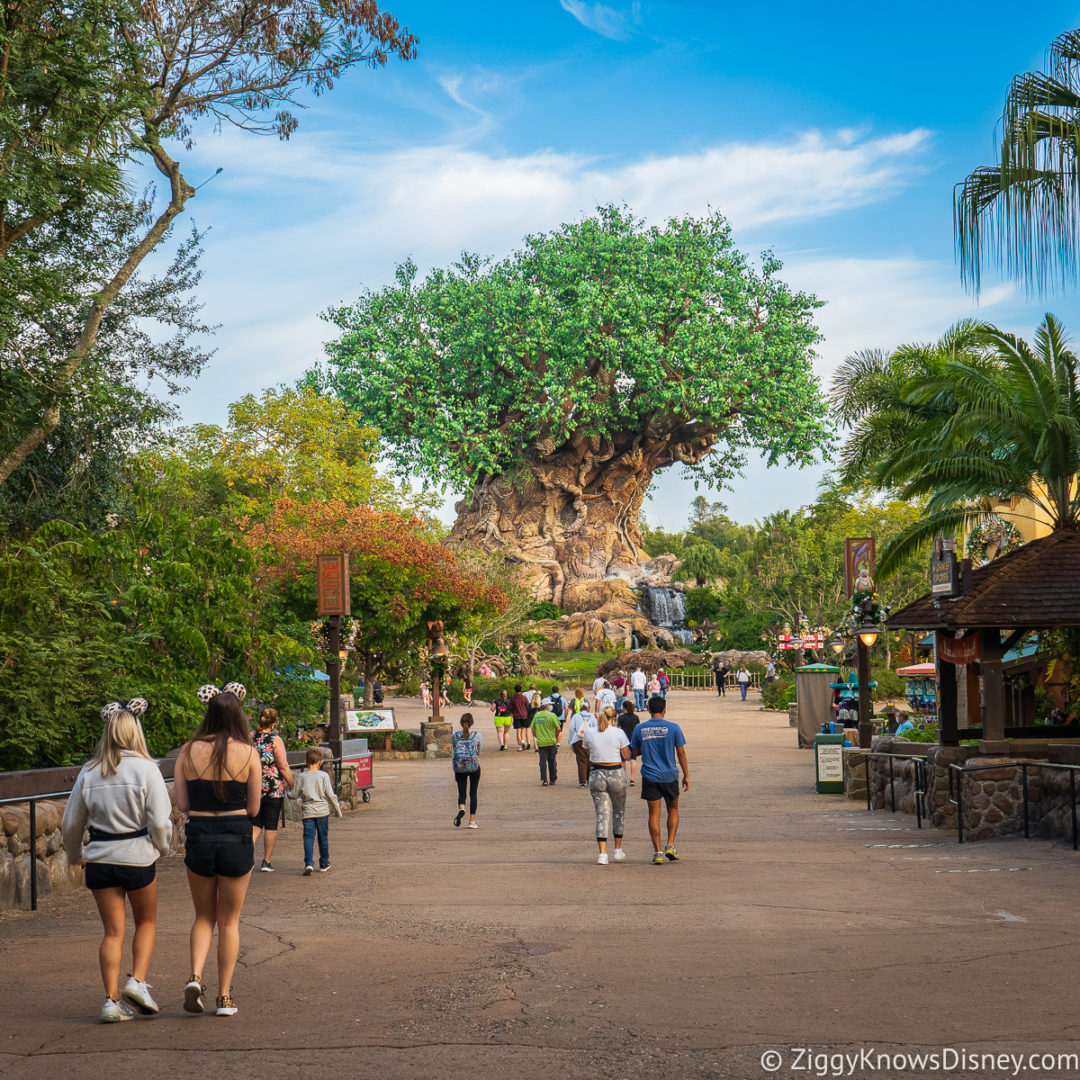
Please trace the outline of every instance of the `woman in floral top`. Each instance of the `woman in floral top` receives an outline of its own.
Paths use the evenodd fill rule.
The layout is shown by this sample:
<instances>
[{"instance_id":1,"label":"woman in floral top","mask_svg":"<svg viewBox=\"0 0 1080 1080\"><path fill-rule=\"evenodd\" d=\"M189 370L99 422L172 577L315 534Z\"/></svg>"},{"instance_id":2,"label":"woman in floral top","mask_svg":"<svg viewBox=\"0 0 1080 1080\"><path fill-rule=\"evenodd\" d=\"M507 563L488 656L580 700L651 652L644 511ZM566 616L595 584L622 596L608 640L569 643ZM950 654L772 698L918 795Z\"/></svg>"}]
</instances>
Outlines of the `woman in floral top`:
<instances>
[{"instance_id":1,"label":"woman in floral top","mask_svg":"<svg viewBox=\"0 0 1080 1080\"><path fill-rule=\"evenodd\" d=\"M277 838L277 831L286 790L293 786L293 777L288 764L283 740L273 732L279 718L276 710L266 708L260 713L257 730L253 742L261 758L262 796L259 814L253 820L253 839L256 844L261 830L264 834L264 855L260 868L263 872L273 872L271 861Z\"/></svg>"}]
</instances>

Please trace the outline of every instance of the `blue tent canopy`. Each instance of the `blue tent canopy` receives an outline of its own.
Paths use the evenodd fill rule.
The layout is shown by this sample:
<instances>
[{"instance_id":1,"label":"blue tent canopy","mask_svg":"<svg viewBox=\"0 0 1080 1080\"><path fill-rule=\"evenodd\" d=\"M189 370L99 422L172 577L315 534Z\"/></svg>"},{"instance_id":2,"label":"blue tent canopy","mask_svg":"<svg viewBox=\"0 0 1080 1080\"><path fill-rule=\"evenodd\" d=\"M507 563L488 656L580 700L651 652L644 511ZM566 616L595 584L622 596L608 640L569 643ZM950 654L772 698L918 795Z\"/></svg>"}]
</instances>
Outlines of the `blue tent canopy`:
<instances>
[{"instance_id":1,"label":"blue tent canopy","mask_svg":"<svg viewBox=\"0 0 1080 1080\"><path fill-rule=\"evenodd\" d=\"M313 669L306 665L298 665L279 670L279 674L318 681L330 681L329 675L323 672Z\"/></svg>"}]
</instances>

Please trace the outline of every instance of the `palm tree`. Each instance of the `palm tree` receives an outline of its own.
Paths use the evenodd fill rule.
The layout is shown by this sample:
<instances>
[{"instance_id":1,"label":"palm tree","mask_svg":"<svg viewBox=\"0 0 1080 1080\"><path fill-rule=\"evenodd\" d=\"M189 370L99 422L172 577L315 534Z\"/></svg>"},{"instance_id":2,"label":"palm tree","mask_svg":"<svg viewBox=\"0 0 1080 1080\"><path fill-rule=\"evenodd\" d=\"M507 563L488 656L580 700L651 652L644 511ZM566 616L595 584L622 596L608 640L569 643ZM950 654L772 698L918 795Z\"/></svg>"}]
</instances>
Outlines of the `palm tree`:
<instances>
[{"instance_id":1,"label":"palm tree","mask_svg":"<svg viewBox=\"0 0 1080 1080\"><path fill-rule=\"evenodd\" d=\"M725 566L724 558L719 550L711 543L699 542L685 549L680 559L679 576L685 579L692 579L697 587L702 587L710 580L721 575Z\"/></svg>"},{"instance_id":2,"label":"palm tree","mask_svg":"<svg viewBox=\"0 0 1080 1080\"><path fill-rule=\"evenodd\" d=\"M998 165L976 169L957 188L954 200L955 231L962 278L978 292L984 260L988 257L1014 279L1022 280L1030 291L1041 293L1076 280L1080 253L1080 52L1080 29L1061 34L1048 49L1047 70L1016 75L1008 93L1001 121L1001 143Z\"/></svg>"},{"instance_id":3,"label":"palm tree","mask_svg":"<svg viewBox=\"0 0 1080 1080\"><path fill-rule=\"evenodd\" d=\"M929 403L913 402L907 392L910 385L936 378L948 363L963 360L979 363L981 324L966 319L952 326L938 342L903 345L890 353L880 349L863 350L847 357L836 371L830 393L831 412L839 427L849 429L850 434L838 453L838 480L843 486L856 487L866 484L882 460L906 444L913 430L925 423L945 420L956 406L947 393Z\"/></svg>"},{"instance_id":4,"label":"palm tree","mask_svg":"<svg viewBox=\"0 0 1080 1080\"><path fill-rule=\"evenodd\" d=\"M1080 529L1080 501L1076 482L1080 467L1080 361L1068 345L1062 326L1048 313L1031 343L986 324L976 334L982 349L975 359L960 357L947 361L935 376L910 380L901 397L916 409L948 407L948 415L924 419L869 472L878 487L897 489L903 498L927 496L926 515L895 538L882 553L879 568L883 574L938 536L983 522L992 515L992 502L1019 500L1029 503L1040 521L1054 529Z\"/></svg>"}]
</instances>

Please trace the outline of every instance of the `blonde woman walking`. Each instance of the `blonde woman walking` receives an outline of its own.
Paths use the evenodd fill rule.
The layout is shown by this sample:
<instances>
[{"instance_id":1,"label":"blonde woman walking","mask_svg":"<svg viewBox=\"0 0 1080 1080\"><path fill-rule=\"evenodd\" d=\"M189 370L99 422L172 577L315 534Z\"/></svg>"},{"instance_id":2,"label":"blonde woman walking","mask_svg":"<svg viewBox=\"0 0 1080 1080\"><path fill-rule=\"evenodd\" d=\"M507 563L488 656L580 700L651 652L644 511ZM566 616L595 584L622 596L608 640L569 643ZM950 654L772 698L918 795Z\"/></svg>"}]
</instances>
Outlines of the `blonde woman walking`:
<instances>
[{"instance_id":1,"label":"blonde woman walking","mask_svg":"<svg viewBox=\"0 0 1080 1080\"><path fill-rule=\"evenodd\" d=\"M135 1009L147 1015L159 1012L146 981L155 941L157 901L156 860L169 852L172 828L170 800L159 767L149 755L138 716L148 707L145 700L137 697L128 702L114 702L102 709L103 732L94 756L80 771L65 809L61 832L69 864L85 864L85 883L93 895L105 931L98 957L107 996L98 1018L105 1023L131 1020ZM132 971L121 993L119 981L125 934L126 901L130 903L135 927L132 945ZM82 840L89 825L89 843L83 849Z\"/></svg>"},{"instance_id":2,"label":"blonde woman walking","mask_svg":"<svg viewBox=\"0 0 1080 1080\"><path fill-rule=\"evenodd\" d=\"M595 728L584 728L581 741L589 756L589 788L596 814L597 862L601 865L608 864L607 841L610 835L614 840L613 859L617 862L625 858L622 847L627 780L622 761L629 759L629 740L618 723L614 707L606 707L601 711Z\"/></svg>"},{"instance_id":3,"label":"blonde woman walking","mask_svg":"<svg viewBox=\"0 0 1080 1080\"><path fill-rule=\"evenodd\" d=\"M200 688L198 698L207 705L203 720L190 741L181 749L175 768L175 792L177 807L187 815L185 865L195 913L190 939L192 976L185 987L183 1007L187 1012L200 1013L205 1010L202 973L216 926L218 933L218 990L216 1009L217 1016L233 1016L239 1010L231 996L231 982L239 951L239 921L254 862L252 819L259 814L261 799L261 768L259 754L252 745L250 728L241 704L246 692L242 685L230 682L222 691L211 685Z\"/></svg>"}]
</instances>

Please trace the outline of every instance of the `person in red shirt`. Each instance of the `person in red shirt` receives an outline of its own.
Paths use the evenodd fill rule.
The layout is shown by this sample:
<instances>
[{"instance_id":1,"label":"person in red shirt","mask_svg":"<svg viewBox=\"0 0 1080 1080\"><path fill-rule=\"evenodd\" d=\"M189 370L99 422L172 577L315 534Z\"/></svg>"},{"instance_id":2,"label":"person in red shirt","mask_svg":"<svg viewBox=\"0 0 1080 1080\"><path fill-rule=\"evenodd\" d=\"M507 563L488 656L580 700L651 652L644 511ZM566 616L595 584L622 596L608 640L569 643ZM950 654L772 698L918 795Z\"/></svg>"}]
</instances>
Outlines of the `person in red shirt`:
<instances>
[{"instance_id":1,"label":"person in red shirt","mask_svg":"<svg viewBox=\"0 0 1080 1080\"><path fill-rule=\"evenodd\" d=\"M510 709L518 745L517 750L521 752L531 748L531 731L529 727L529 700L523 692L521 684L515 684L515 694L510 698Z\"/></svg>"}]
</instances>

